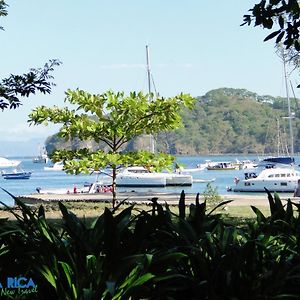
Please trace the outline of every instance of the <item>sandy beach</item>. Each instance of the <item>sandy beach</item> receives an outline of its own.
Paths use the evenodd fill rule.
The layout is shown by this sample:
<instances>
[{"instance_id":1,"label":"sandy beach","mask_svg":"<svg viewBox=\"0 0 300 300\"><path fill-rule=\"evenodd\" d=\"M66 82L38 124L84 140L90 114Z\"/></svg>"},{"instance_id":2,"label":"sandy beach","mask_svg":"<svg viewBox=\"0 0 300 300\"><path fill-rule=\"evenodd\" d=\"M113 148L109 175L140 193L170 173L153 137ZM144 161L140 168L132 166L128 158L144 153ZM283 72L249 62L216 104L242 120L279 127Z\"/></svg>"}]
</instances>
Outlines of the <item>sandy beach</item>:
<instances>
[{"instance_id":1,"label":"sandy beach","mask_svg":"<svg viewBox=\"0 0 300 300\"><path fill-rule=\"evenodd\" d=\"M19 199L23 200L26 203L48 203L61 201L66 202L74 201L97 202L110 202L112 198L111 193L83 194L77 193L79 194L44 194L34 193L34 194L19 196ZM158 198L158 203L167 203L173 205L177 205L180 198L180 193L154 193L149 192L145 193L132 191L134 192L125 192L117 193L117 197L118 201L122 201L126 198L126 202L131 203L150 204L152 198ZM234 194L220 195L221 199L225 201L229 200L233 201L227 205L235 206L251 206L249 205L265 206L269 205L267 194L263 193L259 195L252 195L240 193ZM186 193L186 204L195 203L196 194ZM300 198L281 196L282 201L289 199L299 202ZM203 195L200 195L200 200L203 200Z\"/></svg>"},{"instance_id":2,"label":"sandy beach","mask_svg":"<svg viewBox=\"0 0 300 300\"><path fill-rule=\"evenodd\" d=\"M105 207L111 207L111 201L112 197L111 193L87 194L42 194L36 193L28 195L22 195L17 198L28 204L38 206L41 204L44 206L47 218L56 219L62 217L58 206L58 202L62 202L74 213L79 217L96 217L103 211ZM181 195L177 193L152 193L126 192L117 194L118 203L121 201L125 200L125 204L136 204L142 207L147 207L152 203L151 198L158 198L158 202L162 204L168 203L171 206L177 206ZM254 195L240 193L235 195L229 194L220 196L223 201L231 200L231 202L226 205L230 207L246 209L252 205L261 208L268 209L269 205L268 199L266 194ZM5 218L14 219L13 215L6 210L0 210L0 218ZM188 205L195 202L196 194L186 194L186 204ZM300 198L281 196L281 199L284 203L289 197L293 202L299 203ZM202 194L200 197L200 201L204 200ZM14 210L18 213L18 208Z\"/></svg>"}]
</instances>

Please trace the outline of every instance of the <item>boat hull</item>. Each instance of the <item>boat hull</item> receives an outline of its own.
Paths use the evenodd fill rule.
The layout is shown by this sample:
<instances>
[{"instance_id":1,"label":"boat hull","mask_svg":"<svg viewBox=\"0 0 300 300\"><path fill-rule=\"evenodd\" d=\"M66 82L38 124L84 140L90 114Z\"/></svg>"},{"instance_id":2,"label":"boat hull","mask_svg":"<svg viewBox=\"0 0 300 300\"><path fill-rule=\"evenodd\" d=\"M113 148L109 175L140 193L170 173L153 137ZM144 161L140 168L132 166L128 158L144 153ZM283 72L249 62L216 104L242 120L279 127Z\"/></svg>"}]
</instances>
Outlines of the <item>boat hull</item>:
<instances>
[{"instance_id":1,"label":"boat hull","mask_svg":"<svg viewBox=\"0 0 300 300\"><path fill-rule=\"evenodd\" d=\"M166 178L166 185L169 186L191 186L193 182L193 179L191 175L186 174L167 174L167 173L165 174Z\"/></svg>"},{"instance_id":2,"label":"boat hull","mask_svg":"<svg viewBox=\"0 0 300 300\"><path fill-rule=\"evenodd\" d=\"M116 180L116 185L120 187L165 187L166 185L166 178L163 176L156 176L156 174L150 174L147 174L147 176L142 176L142 173L137 176L129 174L128 174L120 175L122 174L117 175ZM150 176L153 175L155 176Z\"/></svg>"},{"instance_id":3,"label":"boat hull","mask_svg":"<svg viewBox=\"0 0 300 300\"><path fill-rule=\"evenodd\" d=\"M18 180L29 179L31 176L31 172L26 172L24 173L6 173L2 174L2 177L7 180Z\"/></svg>"},{"instance_id":4,"label":"boat hull","mask_svg":"<svg viewBox=\"0 0 300 300\"><path fill-rule=\"evenodd\" d=\"M294 192L298 185L300 178L300 173L292 168L275 168L271 169L266 169L262 171L257 177L251 178L246 178L241 180L235 177L235 181L236 185L233 189L234 192L265 192L266 189L272 192Z\"/></svg>"}]
</instances>

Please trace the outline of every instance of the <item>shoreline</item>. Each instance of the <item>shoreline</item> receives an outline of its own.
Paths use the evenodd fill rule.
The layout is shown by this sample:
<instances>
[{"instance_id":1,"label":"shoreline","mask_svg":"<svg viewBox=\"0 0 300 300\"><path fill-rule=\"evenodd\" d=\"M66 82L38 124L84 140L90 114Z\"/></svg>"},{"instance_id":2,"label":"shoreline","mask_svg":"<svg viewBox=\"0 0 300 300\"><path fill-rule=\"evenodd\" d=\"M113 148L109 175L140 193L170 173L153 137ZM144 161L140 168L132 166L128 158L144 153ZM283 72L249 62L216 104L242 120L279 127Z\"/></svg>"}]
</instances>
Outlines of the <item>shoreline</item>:
<instances>
[{"instance_id":1,"label":"shoreline","mask_svg":"<svg viewBox=\"0 0 300 300\"><path fill-rule=\"evenodd\" d=\"M33 206L36 210L40 204L44 206L46 218L50 220L60 220L62 217L58 204L61 201L73 213L78 217L86 219L98 217L103 212L105 208L111 208L111 203L112 197L111 193L87 194L42 194L34 193L34 194L18 196L17 198L27 204ZM158 198L157 202L163 205L167 204L174 208L179 205L180 193L160 193L122 192L117 193L118 199L116 205L124 200L124 205L137 204L136 209L148 209L152 203L151 198ZM254 206L265 211L269 211L269 203L267 194L253 195L238 193L240 194L220 195L221 201L227 201L231 200L232 202L226 204L225 210L228 206L228 210L239 211L240 213L235 213L236 217L242 212L251 211L251 206ZM4 208L0 210L0 218L6 218L10 220L16 220L16 218L8 209ZM185 202L187 206L195 202L196 194L190 193L185 193ZM284 204L287 199L291 199L294 203L300 203L300 198L290 197L285 195L280 197ZM22 211L16 206L11 206L12 210L18 215ZM204 202L203 195L200 195L199 201Z\"/></svg>"},{"instance_id":2,"label":"shoreline","mask_svg":"<svg viewBox=\"0 0 300 300\"><path fill-rule=\"evenodd\" d=\"M23 195L16 197L28 204L43 203L53 203L61 201L64 202L102 202L109 203L112 199L112 193L80 194L81 193L62 194L44 194L35 193L28 195ZM152 192L137 192L133 191L131 192L121 192L117 193L117 201L118 203L124 200L128 203L146 204L150 204L152 198L158 198L158 203L167 203L173 205L177 205L180 198L180 193ZM230 200L233 202L226 204L232 206L248 206L252 205L265 206L269 206L268 196L265 192L260 195L252 195L239 193L237 194L217 195L224 201ZM185 198L186 204L195 203L196 194L192 193L185 193ZM279 194L281 200L286 201L288 198L295 202L299 202L300 198L286 195L286 194L282 196ZM203 195L200 195L200 201L204 201Z\"/></svg>"}]
</instances>

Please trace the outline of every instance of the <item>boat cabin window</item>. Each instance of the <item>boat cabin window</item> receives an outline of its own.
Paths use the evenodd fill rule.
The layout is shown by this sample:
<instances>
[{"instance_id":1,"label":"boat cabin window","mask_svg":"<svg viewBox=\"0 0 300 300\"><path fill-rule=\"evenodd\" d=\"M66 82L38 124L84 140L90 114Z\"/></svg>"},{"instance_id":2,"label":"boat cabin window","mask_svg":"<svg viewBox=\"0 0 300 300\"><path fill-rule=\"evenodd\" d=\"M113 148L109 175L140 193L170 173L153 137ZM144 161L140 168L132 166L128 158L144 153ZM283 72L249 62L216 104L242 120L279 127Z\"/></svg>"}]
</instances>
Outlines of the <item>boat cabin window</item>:
<instances>
[{"instance_id":1,"label":"boat cabin window","mask_svg":"<svg viewBox=\"0 0 300 300\"><path fill-rule=\"evenodd\" d=\"M252 184L249 182L245 182L245 186L250 186Z\"/></svg>"},{"instance_id":2,"label":"boat cabin window","mask_svg":"<svg viewBox=\"0 0 300 300\"><path fill-rule=\"evenodd\" d=\"M275 174L276 179L277 178L280 177L280 174Z\"/></svg>"},{"instance_id":3,"label":"boat cabin window","mask_svg":"<svg viewBox=\"0 0 300 300\"><path fill-rule=\"evenodd\" d=\"M267 177L269 178L273 178L274 176L274 174L272 174Z\"/></svg>"},{"instance_id":4,"label":"boat cabin window","mask_svg":"<svg viewBox=\"0 0 300 300\"><path fill-rule=\"evenodd\" d=\"M287 177L291 177L291 174L289 173L288 172Z\"/></svg>"},{"instance_id":5,"label":"boat cabin window","mask_svg":"<svg viewBox=\"0 0 300 300\"><path fill-rule=\"evenodd\" d=\"M281 182L281 186L287 186L287 182Z\"/></svg>"},{"instance_id":6,"label":"boat cabin window","mask_svg":"<svg viewBox=\"0 0 300 300\"><path fill-rule=\"evenodd\" d=\"M281 174L281 177L286 177L286 174Z\"/></svg>"}]
</instances>

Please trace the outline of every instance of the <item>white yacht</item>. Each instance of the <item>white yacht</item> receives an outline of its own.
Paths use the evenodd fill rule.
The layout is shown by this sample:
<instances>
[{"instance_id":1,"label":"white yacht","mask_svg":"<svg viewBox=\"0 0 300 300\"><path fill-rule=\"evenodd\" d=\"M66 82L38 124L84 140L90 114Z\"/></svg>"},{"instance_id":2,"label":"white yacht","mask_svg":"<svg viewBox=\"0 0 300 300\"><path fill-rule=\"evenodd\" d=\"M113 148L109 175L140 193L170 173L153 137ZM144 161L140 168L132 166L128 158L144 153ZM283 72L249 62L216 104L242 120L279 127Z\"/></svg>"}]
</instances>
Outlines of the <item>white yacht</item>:
<instances>
[{"instance_id":1,"label":"white yacht","mask_svg":"<svg viewBox=\"0 0 300 300\"><path fill-rule=\"evenodd\" d=\"M18 166L21 162L22 161L14 160L10 160L3 157L0 157L0 169L3 168L13 168Z\"/></svg>"},{"instance_id":2,"label":"white yacht","mask_svg":"<svg viewBox=\"0 0 300 300\"><path fill-rule=\"evenodd\" d=\"M45 167L44 168L45 171L62 171L64 166L63 162L55 162L53 166Z\"/></svg>"},{"instance_id":3,"label":"white yacht","mask_svg":"<svg viewBox=\"0 0 300 300\"><path fill-rule=\"evenodd\" d=\"M265 169L261 171L258 175L251 176L251 175L243 179L235 178L235 186L233 189L234 192L265 192L265 188L272 192L294 192L298 184L298 180L300 180L300 172L292 168L268 168L270 169Z\"/></svg>"}]
</instances>

